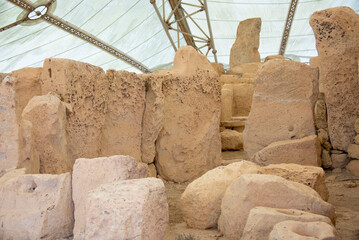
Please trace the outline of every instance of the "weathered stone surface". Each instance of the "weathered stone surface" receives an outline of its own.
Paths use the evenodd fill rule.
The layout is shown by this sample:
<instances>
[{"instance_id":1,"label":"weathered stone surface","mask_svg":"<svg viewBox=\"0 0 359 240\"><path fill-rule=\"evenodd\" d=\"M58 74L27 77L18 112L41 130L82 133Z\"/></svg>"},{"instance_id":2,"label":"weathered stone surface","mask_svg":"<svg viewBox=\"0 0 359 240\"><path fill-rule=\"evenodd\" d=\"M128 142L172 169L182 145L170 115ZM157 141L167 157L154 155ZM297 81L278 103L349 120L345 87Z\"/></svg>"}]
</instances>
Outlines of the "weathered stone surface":
<instances>
[{"instance_id":1,"label":"weathered stone surface","mask_svg":"<svg viewBox=\"0 0 359 240\"><path fill-rule=\"evenodd\" d=\"M231 84L224 84L221 89L221 114L220 118L221 122L226 121L230 121L233 115L233 85Z\"/></svg>"},{"instance_id":2,"label":"weathered stone surface","mask_svg":"<svg viewBox=\"0 0 359 240\"><path fill-rule=\"evenodd\" d=\"M354 129L357 134L359 134L359 119L358 117L355 121L354 125Z\"/></svg>"},{"instance_id":3,"label":"weathered stone surface","mask_svg":"<svg viewBox=\"0 0 359 240\"><path fill-rule=\"evenodd\" d=\"M22 112L25 107L32 97L41 95L41 85L40 80L42 72L42 68L23 68L12 72L11 75L14 80L14 90L16 94L15 105L16 103L16 115L18 120L22 119L21 118Z\"/></svg>"},{"instance_id":4,"label":"weathered stone surface","mask_svg":"<svg viewBox=\"0 0 359 240\"><path fill-rule=\"evenodd\" d=\"M73 216L73 207L71 197L71 176L69 172L61 175L22 175L11 179L5 182L0 189L0 226L0 239L11 239L15 240L32 239L56 239L68 237L72 234L72 230L74 221Z\"/></svg>"},{"instance_id":5,"label":"weathered stone surface","mask_svg":"<svg viewBox=\"0 0 359 240\"><path fill-rule=\"evenodd\" d=\"M42 89L42 95L52 92L57 93L62 101L69 104L72 110L67 117L66 128L69 155L72 160L83 157L88 158L96 157L100 156L101 138L102 126L104 126L107 94L109 87L109 82L104 71L100 68L89 64L66 59L47 59L44 61L43 72L41 77Z\"/></svg>"},{"instance_id":6,"label":"weathered stone surface","mask_svg":"<svg viewBox=\"0 0 359 240\"><path fill-rule=\"evenodd\" d=\"M144 178L146 179L125 180L104 184L95 189L90 191L86 202L86 216L85 239L125 239L148 240L158 240L163 238L166 230L169 218L168 215L168 207L164 183L160 179L152 178Z\"/></svg>"},{"instance_id":7,"label":"weathered stone surface","mask_svg":"<svg viewBox=\"0 0 359 240\"><path fill-rule=\"evenodd\" d=\"M314 111L315 119L315 124L318 129L322 128L323 129L328 127L327 118L327 112L325 100L324 95L323 93L320 93L318 97L318 99L315 105Z\"/></svg>"},{"instance_id":8,"label":"weathered stone surface","mask_svg":"<svg viewBox=\"0 0 359 240\"><path fill-rule=\"evenodd\" d=\"M296 164L272 164L262 168L264 174L270 175L274 175L282 177L287 180L303 184L312 188L321 196L323 200L328 201L329 196L329 192L325 184L325 173L323 169L319 167L308 166L304 166Z\"/></svg>"},{"instance_id":9,"label":"weathered stone surface","mask_svg":"<svg viewBox=\"0 0 359 240\"><path fill-rule=\"evenodd\" d=\"M290 220L284 221L275 225L269 236L268 240L310 240L314 239L323 240L337 240L335 228L331 225L327 223L323 222L301 222Z\"/></svg>"},{"instance_id":10,"label":"weathered stone surface","mask_svg":"<svg viewBox=\"0 0 359 240\"><path fill-rule=\"evenodd\" d=\"M346 170L347 169L354 175L359 177L359 160L353 160L351 161L350 161L348 165L346 166Z\"/></svg>"},{"instance_id":11,"label":"weathered stone surface","mask_svg":"<svg viewBox=\"0 0 359 240\"><path fill-rule=\"evenodd\" d=\"M348 151L347 149L348 155L350 158L359 159L359 145L355 144L350 144L348 147Z\"/></svg>"},{"instance_id":12,"label":"weathered stone surface","mask_svg":"<svg viewBox=\"0 0 359 240\"><path fill-rule=\"evenodd\" d=\"M253 240L268 239L269 235L274 227L277 223L285 221L290 220L301 222L324 222L332 226L331 220L327 217L298 210L294 209L283 209L263 207L256 207L251 209L243 232L242 240ZM285 240L291 239L290 237Z\"/></svg>"},{"instance_id":13,"label":"weathered stone surface","mask_svg":"<svg viewBox=\"0 0 359 240\"><path fill-rule=\"evenodd\" d=\"M332 163L332 167L335 168L344 168L347 164L349 161L348 154L331 154Z\"/></svg>"},{"instance_id":14,"label":"weathered stone surface","mask_svg":"<svg viewBox=\"0 0 359 240\"><path fill-rule=\"evenodd\" d=\"M119 180L142 178L147 177L147 172L142 170L142 166L137 163L135 159L129 156L112 156L110 157L106 157L90 159L80 158L82 159L77 159L74 165L72 179L72 186L73 200L75 208L75 220L74 235L75 239L84 239L84 234L86 218L86 214L85 203L87 198L88 192L103 184Z\"/></svg>"},{"instance_id":15,"label":"weathered stone surface","mask_svg":"<svg viewBox=\"0 0 359 240\"><path fill-rule=\"evenodd\" d=\"M239 150L243 148L242 134L236 131L228 129L227 129L220 133L221 135L221 140L222 150Z\"/></svg>"},{"instance_id":16,"label":"weathered stone surface","mask_svg":"<svg viewBox=\"0 0 359 240\"><path fill-rule=\"evenodd\" d=\"M26 173L31 174L36 174L40 173L40 160L39 155L36 149L35 137L33 131L32 123L30 121L26 120L21 120L19 126L19 157L18 161L17 168L26 168Z\"/></svg>"},{"instance_id":17,"label":"weathered stone surface","mask_svg":"<svg viewBox=\"0 0 359 240\"><path fill-rule=\"evenodd\" d=\"M240 22L237 29L236 40L231 49L230 58L230 69L238 65L246 63L256 62L260 62L260 55L258 51L259 45L259 37L261 29L261 18L251 18L253 19L248 19Z\"/></svg>"},{"instance_id":18,"label":"weathered stone surface","mask_svg":"<svg viewBox=\"0 0 359 240\"><path fill-rule=\"evenodd\" d=\"M109 83L109 91L107 95L106 105L107 105L104 125L102 128L101 151L101 156L124 155L128 155L134 157L137 161L141 162L141 150L142 128L142 123L145 105L145 81L134 73L123 71L108 70L106 75Z\"/></svg>"},{"instance_id":19,"label":"weathered stone surface","mask_svg":"<svg viewBox=\"0 0 359 240\"><path fill-rule=\"evenodd\" d=\"M15 99L14 82L12 77L7 76L1 81L0 92L0 142L0 171L3 170L16 167L18 163L19 153L18 139L19 133L19 127L17 123L16 113L15 108Z\"/></svg>"},{"instance_id":20,"label":"weathered stone surface","mask_svg":"<svg viewBox=\"0 0 359 240\"><path fill-rule=\"evenodd\" d=\"M72 170L73 161L69 157L67 152L66 125L66 106L57 96L50 94L40 96L36 96L31 99L23 111L22 118L31 122L33 130L33 137L35 146L35 150L38 154L40 163L40 173L48 173L55 174L69 172Z\"/></svg>"},{"instance_id":21,"label":"weathered stone surface","mask_svg":"<svg viewBox=\"0 0 359 240\"><path fill-rule=\"evenodd\" d=\"M322 156L321 154L322 160L322 166L325 168L331 168L333 164L331 157L328 150L324 149L322 151Z\"/></svg>"},{"instance_id":22,"label":"weathered stone surface","mask_svg":"<svg viewBox=\"0 0 359 240\"><path fill-rule=\"evenodd\" d=\"M156 142L156 148L157 152L156 161L156 166L159 173L164 179L179 182L193 180L209 170L219 165L221 161L221 150L219 128L220 122L220 86L218 74L213 69L206 57L196 52L194 48L190 47L182 47L177 52L174 61L173 71L165 76L163 83L163 92L165 99L164 113L165 113L164 125L160 133Z\"/></svg>"},{"instance_id":23,"label":"weathered stone surface","mask_svg":"<svg viewBox=\"0 0 359 240\"><path fill-rule=\"evenodd\" d=\"M357 135L356 137L355 135L354 142L355 144L359 145L359 135Z\"/></svg>"},{"instance_id":24,"label":"weathered stone surface","mask_svg":"<svg viewBox=\"0 0 359 240\"><path fill-rule=\"evenodd\" d=\"M254 79L252 78L247 78L239 77L239 75L234 75L224 74L226 75L221 75L220 78L221 85L228 84L245 84L243 83L250 84L254 84Z\"/></svg>"},{"instance_id":25,"label":"weathered stone surface","mask_svg":"<svg viewBox=\"0 0 359 240\"><path fill-rule=\"evenodd\" d=\"M258 62L249 62L251 63L246 63L239 65L233 66L228 72L228 74L232 74L237 75L244 77L254 77L255 75L258 71L261 66L263 66L264 63Z\"/></svg>"},{"instance_id":26,"label":"weathered stone surface","mask_svg":"<svg viewBox=\"0 0 359 240\"><path fill-rule=\"evenodd\" d=\"M323 144L330 139L329 138L328 132L324 129L319 129L317 134L318 136L318 141L319 139L320 144Z\"/></svg>"},{"instance_id":27,"label":"weathered stone surface","mask_svg":"<svg viewBox=\"0 0 359 240\"><path fill-rule=\"evenodd\" d=\"M219 218L221 209L221 202L227 187L233 180L239 177L243 174L254 173L261 173L260 167L253 163L248 161L240 161L224 166L218 167L209 171L189 184L181 197L180 205L183 218L189 227L203 229L215 227Z\"/></svg>"},{"instance_id":28,"label":"weathered stone surface","mask_svg":"<svg viewBox=\"0 0 359 240\"><path fill-rule=\"evenodd\" d=\"M244 149L248 160L257 152L272 143L280 141L297 139L304 135L305 136L316 135L314 124L313 109L318 93L318 71L302 63L284 60L272 60L264 64L257 73L255 90L252 102L251 112L250 112L243 135Z\"/></svg>"},{"instance_id":29,"label":"weathered stone surface","mask_svg":"<svg viewBox=\"0 0 359 240\"><path fill-rule=\"evenodd\" d=\"M242 83L238 84L233 84L233 101L232 106L233 104L232 110L232 114L234 117L239 116L247 116L249 115L252 103L252 99L254 91L254 84L246 83Z\"/></svg>"},{"instance_id":30,"label":"weathered stone surface","mask_svg":"<svg viewBox=\"0 0 359 240\"><path fill-rule=\"evenodd\" d=\"M251 161L261 165L275 164L282 163L294 163L304 165L321 166L321 147L316 135L310 135L312 136L305 137L301 139L288 140L275 142L262 149L253 155Z\"/></svg>"},{"instance_id":31,"label":"weathered stone surface","mask_svg":"<svg viewBox=\"0 0 359 240\"><path fill-rule=\"evenodd\" d=\"M148 177L152 177L156 178L157 176L157 171L155 165L156 164L150 163L152 164L148 164Z\"/></svg>"},{"instance_id":32,"label":"weathered stone surface","mask_svg":"<svg viewBox=\"0 0 359 240\"><path fill-rule=\"evenodd\" d=\"M283 60L286 58L282 55L269 55L271 56L267 56L265 59L265 63L266 62L270 60L279 59Z\"/></svg>"},{"instance_id":33,"label":"weathered stone surface","mask_svg":"<svg viewBox=\"0 0 359 240\"><path fill-rule=\"evenodd\" d=\"M158 136L163 126L164 122L164 96L162 92L162 85L163 79L160 77L154 77L151 75L146 75L146 99L145 110L143 118L142 141L141 145L142 155L142 162L149 163L154 162L156 151L155 143Z\"/></svg>"},{"instance_id":34,"label":"weathered stone surface","mask_svg":"<svg viewBox=\"0 0 359 240\"><path fill-rule=\"evenodd\" d=\"M0 189L2 184L3 184L10 179L17 177L26 173L26 169L24 168L17 169L13 168L12 169L4 170L1 172L0 173Z\"/></svg>"},{"instance_id":35,"label":"weathered stone surface","mask_svg":"<svg viewBox=\"0 0 359 240\"><path fill-rule=\"evenodd\" d=\"M316 39L316 45L320 59L320 73L323 84L323 91L325 95L328 114L328 128L331 141L334 149L346 150L349 144L353 142L354 134L354 122L359 114L359 92L357 89L359 74L358 76L359 34L359 15L353 10L347 7L338 7L315 12L311 17L310 24L313 29Z\"/></svg>"},{"instance_id":36,"label":"weathered stone surface","mask_svg":"<svg viewBox=\"0 0 359 240\"><path fill-rule=\"evenodd\" d=\"M220 231L229 239L237 239L242 236L249 212L253 208L259 206L277 208L283 208L296 209L322 215L327 216L333 221L335 221L335 216L334 207L330 204L326 202L311 188L298 183L289 181L277 176L254 174L246 174L231 182L222 200L221 213L218 223Z\"/></svg>"},{"instance_id":37,"label":"weathered stone surface","mask_svg":"<svg viewBox=\"0 0 359 240\"><path fill-rule=\"evenodd\" d=\"M225 70L222 64L217 63L213 63L213 61L211 64L214 69L218 74L220 76L224 74L225 74Z\"/></svg>"}]
</instances>

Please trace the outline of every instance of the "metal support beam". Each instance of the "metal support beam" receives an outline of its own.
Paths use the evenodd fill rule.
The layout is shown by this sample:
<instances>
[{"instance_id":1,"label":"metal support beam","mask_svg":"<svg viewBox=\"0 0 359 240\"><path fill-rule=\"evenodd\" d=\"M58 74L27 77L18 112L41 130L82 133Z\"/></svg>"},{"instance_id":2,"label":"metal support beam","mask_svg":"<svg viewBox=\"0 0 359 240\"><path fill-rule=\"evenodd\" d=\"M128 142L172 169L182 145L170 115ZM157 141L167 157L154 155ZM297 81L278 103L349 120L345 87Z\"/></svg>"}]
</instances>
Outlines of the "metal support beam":
<instances>
[{"instance_id":1,"label":"metal support beam","mask_svg":"<svg viewBox=\"0 0 359 240\"><path fill-rule=\"evenodd\" d=\"M127 55L121 51L108 44L83 30L80 29L68 22L62 19L55 16L48 12L47 12L40 16L42 19L55 26L60 28L65 31L95 46L116 57L145 73L149 73L151 72L146 66ZM10 2L23 9L29 13L33 11L37 6L31 5L33 4L25 0L7 0ZM51 0L46 6L55 2L55 0Z\"/></svg>"},{"instance_id":2,"label":"metal support beam","mask_svg":"<svg viewBox=\"0 0 359 240\"><path fill-rule=\"evenodd\" d=\"M281 45L280 46L279 55L284 55L288 39L290 31L295 13L296 8L299 0L291 0L290 6L288 12L286 21L282 37Z\"/></svg>"},{"instance_id":3,"label":"metal support beam","mask_svg":"<svg viewBox=\"0 0 359 240\"><path fill-rule=\"evenodd\" d=\"M211 49L214 56L215 62L217 62L216 50L214 44L212 31L208 11L207 0L198 0L198 4L189 3L184 0L168 0L171 8L171 12L166 16L165 6L165 2L166 1L162 0L162 16L159 9L156 4L156 0L150 0L150 2L153 6L170 42L176 52L177 50L175 43L170 34L170 31L174 31L182 34L183 37L188 45L194 47L197 51L202 53L202 48L207 48L206 56ZM194 20L193 15L202 13L205 13L205 17L207 21L208 34L200 27L198 23ZM191 33L189 22L191 22L193 27L197 28L201 34L195 35ZM187 12L187 5L191 10L196 9L192 12ZM177 41L180 46L180 39L178 34Z\"/></svg>"}]
</instances>

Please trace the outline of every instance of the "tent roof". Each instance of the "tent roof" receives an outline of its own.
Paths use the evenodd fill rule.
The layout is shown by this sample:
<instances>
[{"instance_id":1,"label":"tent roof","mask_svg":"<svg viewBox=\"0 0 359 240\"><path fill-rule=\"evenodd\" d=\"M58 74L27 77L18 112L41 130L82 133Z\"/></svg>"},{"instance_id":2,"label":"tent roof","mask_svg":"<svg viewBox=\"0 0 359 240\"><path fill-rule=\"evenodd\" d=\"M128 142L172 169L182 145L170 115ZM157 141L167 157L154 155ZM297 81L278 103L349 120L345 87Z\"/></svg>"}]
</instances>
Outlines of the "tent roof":
<instances>
[{"instance_id":1,"label":"tent roof","mask_svg":"<svg viewBox=\"0 0 359 240\"><path fill-rule=\"evenodd\" d=\"M106 0L102 1L94 0L56 0L47 11L54 15L89 33L140 62L152 70L171 64L175 53L149 0ZM109 70L109 68L139 72L139 70L97 47L39 18L37 20L27 21L0 32L0 72L8 72L25 67L37 67L42 66L44 58L68 58L93 64ZM219 63L228 65L230 49L235 40L236 30L239 22L248 18L262 17L262 25L259 51L262 57L278 54L288 11L290 0L207 0L209 14ZM317 55L314 36L309 24L309 19L314 11L340 6L347 6L359 12L359 0L299 0L285 53L286 57L303 62L308 62L309 58ZM27 14L24 10L14 5L9 0L1 0L0 5L0 28L20 20ZM203 29L207 29L206 15L194 15L194 19ZM37 6L47 4L50 0L27 1ZM169 3L165 1L165 11L171 11ZM208 56L210 61L215 61L211 52ZM180 44L184 45L186 41L181 36ZM157 0L157 4L160 8L163 0ZM177 34L171 33L176 40ZM199 0L191 0L195 3Z\"/></svg>"}]
</instances>

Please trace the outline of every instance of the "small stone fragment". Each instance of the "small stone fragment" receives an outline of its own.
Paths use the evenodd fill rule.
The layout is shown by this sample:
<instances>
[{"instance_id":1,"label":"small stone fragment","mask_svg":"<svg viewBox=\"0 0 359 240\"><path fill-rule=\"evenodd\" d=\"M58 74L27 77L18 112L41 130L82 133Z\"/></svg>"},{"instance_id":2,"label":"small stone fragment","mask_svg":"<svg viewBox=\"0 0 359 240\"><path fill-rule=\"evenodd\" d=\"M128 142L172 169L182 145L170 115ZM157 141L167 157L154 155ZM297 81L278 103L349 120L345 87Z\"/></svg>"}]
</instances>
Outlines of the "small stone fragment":
<instances>
[{"instance_id":1,"label":"small stone fragment","mask_svg":"<svg viewBox=\"0 0 359 240\"><path fill-rule=\"evenodd\" d=\"M243 148L243 145L242 134L236 131L228 129L227 129L222 132L221 133L221 140L222 150L239 150Z\"/></svg>"},{"instance_id":2,"label":"small stone fragment","mask_svg":"<svg viewBox=\"0 0 359 240\"><path fill-rule=\"evenodd\" d=\"M347 149L348 155L350 158L359 159L359 145L355 144L350 144L348 147L348 151Z\"/></svg>"},{"instance_id":3,"label":"small stone fragment","mask_svg":"<svg viewBox=\"0 0 359 240\"><path fill-rule=\"evenodd\" d=\"M346 166L346 170L347 169L354 175L358 177L359 177L359 160L354 160L350 161L348 165Z\"/></svg>"}]
</instances>

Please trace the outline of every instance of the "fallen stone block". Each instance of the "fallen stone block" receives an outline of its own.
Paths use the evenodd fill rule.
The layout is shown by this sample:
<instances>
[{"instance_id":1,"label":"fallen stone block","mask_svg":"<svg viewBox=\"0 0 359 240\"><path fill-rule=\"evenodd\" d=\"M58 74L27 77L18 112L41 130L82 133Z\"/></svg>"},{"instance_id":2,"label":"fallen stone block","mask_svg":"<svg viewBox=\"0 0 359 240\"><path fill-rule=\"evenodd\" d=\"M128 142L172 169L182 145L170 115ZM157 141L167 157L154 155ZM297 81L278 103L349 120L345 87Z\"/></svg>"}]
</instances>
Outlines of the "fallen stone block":
<instances>
[{"instance_id":1,"label":"fallen stone block","mask_svg":"<svg viewBox=\"0 0 359 240\"><path fill-rule=\"evenodd\" d=\"M335 214L334 207L330 204L321 199L317 192L311 188L295 182L288 181L281 177L261 174L245 174L233 181L228 187L222 200L221 213L218 223L219 230L229 239L237 239L241 237L251 209L258 206L276 208L295 209L312 213L326 216L330 218L332 222L335 222Z\"/></svg>"},{"instance_id":2,"label":"fallen stone block","mask_svg":"<svg viewBox=\"0 0 359 240\"><path fill-rule=\"evenodd\" d=\"M221 202L227 187L233 180L239 177L243 174L254 173L261 173L261 168L252 162L242 160L244 161L232 163L224 167L218 167L209 171L189 184L184 192L181 196L180 205L183 218L188 226L192 228L206 229L207 228L215 227L219 218L221 209Z\"/></svg>"},{"instance_id":3,"label":"fallen stone block","mask_svg":"<svg viewBox=\"0 0 359 240\"><path fill-rule=\"evenodd\" d=\"M5 182L0 189L0 239L8 239L19 240L28 239L33 240L44 239L48 240L64 238L71 236L74 222L73 213L73 206L71 196L71 176L69 172L61 175L50 175L46 174L36 175L20 175Z\"/></svg>"},{"instance_id":4,"label":"fallen stone block","mask_svg":"<svg viewBox=\"0 0 359 240\"><path fill-rule=\"evenodd\" d=\"M159 240L163 238L167 227L169 217L168 212L168 207L165 189L162 180L154 178L143 178L145 179L125 180L117 181L110 183L104 184L89 192L86 204L86 212L85 239L101 239L105 240L116 239Z\"/></svg>"},{"instance_id":5,"label":"fallen stone block","mask_svg":"<svg viewBox=\"0 0 359 240\"><path fill-rule=\"evenodd\" d=\"M285 221L279 223L275 225L268 239L269 240L289 240L287 239L294 240L314 239L323 240L336 240L337 236L335 228L331 225L327 223L323 222L301 222L289 220Z\"/></svg>"},{"instance_id":6,"label":"fallen stone block","mask_svg":"<svg viewBox=\"0 0 359 240\"><path fill-rule=\"evenodd\" d=\"M72 179L72 185L73 199L75 210L74 214L75 218L74 235L75 239L86 239L84 236L86 217L85 203L88 195L88 192L103 184L119 180L142 178L147 177L147 170L133 158L129 156L113 156L109 157L106 157L90 159L80 158L82 159L77 159L74 165Z\"/></svg>"},{"instance_id":7,"label":"fallen stone block","mask_svg":"<svg viewBox=\"0 0 359 240\"><path fill-rule=\"evenodd\" d=\"M284 221L291 220L301 222L324 222L332 226L331 220L327 217L320 215L294 209L285 209L262 207L256 207L251 209L245 226L241 240L253 240L268 239L269 235L276 224ZM292 238L288 238L288 240Z\"/></svg>"},{"instance_id":8,"label":"fallen stone block","mask_svg":"<svg viewBox=\"0 0 359 240\"><path fill-rule=\"evenodd\" d=\"M236 131L227 129L220 133L221 135L221 142L222 150L239 150L243 148L242 134Z\"/></svg>"}]
</instances>

